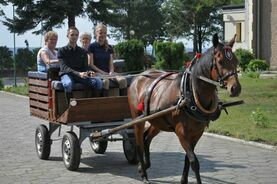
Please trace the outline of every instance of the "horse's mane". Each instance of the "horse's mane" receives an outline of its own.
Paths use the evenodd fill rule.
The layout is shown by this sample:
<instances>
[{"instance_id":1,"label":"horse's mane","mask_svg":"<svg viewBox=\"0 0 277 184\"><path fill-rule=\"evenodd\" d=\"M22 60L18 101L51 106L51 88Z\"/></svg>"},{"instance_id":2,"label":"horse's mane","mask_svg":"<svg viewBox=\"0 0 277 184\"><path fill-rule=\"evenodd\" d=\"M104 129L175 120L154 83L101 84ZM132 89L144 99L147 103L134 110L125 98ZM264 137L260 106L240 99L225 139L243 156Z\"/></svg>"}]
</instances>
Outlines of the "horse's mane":
<instances>
[{"instance_id":1,"label":"horse's mane","mask_svg":"<svg viewBox=\"0 0 277 184\"><path fill-rule=\"evenodd\" d=\"M192 72L194 77L199 76L204 76L208 78L210 77L211 66L213 61L214 47L212 47L208 49L194 65L192 69Z\"/></svg>"}]
</instances>

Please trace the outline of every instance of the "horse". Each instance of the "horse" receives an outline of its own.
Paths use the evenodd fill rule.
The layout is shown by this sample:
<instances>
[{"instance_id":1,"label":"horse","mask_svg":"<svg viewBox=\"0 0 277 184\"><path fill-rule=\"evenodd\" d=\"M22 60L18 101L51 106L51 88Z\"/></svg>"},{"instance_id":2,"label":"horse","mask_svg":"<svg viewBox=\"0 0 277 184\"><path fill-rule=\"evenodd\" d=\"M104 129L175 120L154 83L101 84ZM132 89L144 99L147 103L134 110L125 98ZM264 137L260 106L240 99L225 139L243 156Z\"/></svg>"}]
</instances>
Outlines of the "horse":
<instances>
[{"instance_id":1,"label":"horse","mask_svg":"<svg viewBox=\"0 0 277 184\"><path fill-rule=\"evenodd\" d=\"M175 132L182 146L186 153L183 171L181 179L181 184L188 184L188 176L190 165L196 176L197 184L202 184L199 171L200 167L197 157L194 152L194 148L211 120L216 120L220 115L221 109L217 94L217 87L213 82L220 84L220 87L227 89L231 97L239 96L241 90L241 86L238 79L237 70L238 61L232 50L235 40L236 35L225 45L219 41L217 34L214 34L212 40L213 46L206 51L191 67L183 72L171 73L155 70L147 70L133 80L128 91L128 100L132 118L137 118L151 114L166 109L175 105L182 101L186 103L178 109L149 121L150 125L146 130L145 122L134 126L134 130L138 163L138 170L142 179L143 183L148 184L149 182L146 170L151 167L150 158L150 151L149 149L152 139L161 131ZM199 76L206 78L207 80L201 80Z\"/></svg>"}]
</instances>

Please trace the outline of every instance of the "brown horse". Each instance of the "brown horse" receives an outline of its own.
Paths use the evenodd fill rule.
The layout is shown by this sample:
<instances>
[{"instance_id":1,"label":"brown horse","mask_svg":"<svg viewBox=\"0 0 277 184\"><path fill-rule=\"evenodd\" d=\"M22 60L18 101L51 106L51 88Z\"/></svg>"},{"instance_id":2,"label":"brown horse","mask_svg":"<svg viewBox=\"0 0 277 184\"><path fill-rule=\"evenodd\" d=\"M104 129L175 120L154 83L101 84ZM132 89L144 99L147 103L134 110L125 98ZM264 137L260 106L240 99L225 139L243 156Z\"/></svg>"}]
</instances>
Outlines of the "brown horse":
<instances>
[{"instance_id":1,"label":"brown horse","mask_svg":"<svg viewBox=\"0 0 277 184\"><path fill-rule=\"evenodd\" d=\"M144 183L149 183L146 171L150 166L150 154L149 149L152 139L161 131L175 132L178 137L181 144L186 153L184 167L181 180L182 184L188 183L188 174L190 165L195 174L198 184L202 184L199 171L199 163L194 151L195 146L202 135L210 120L214 120L218 118L221 110L218 100L216 86L211 82L215 81L230 92L230 96L237 96L241 93L241 88L236 71L238 61L231 49L234 43L234 37L226 46L219 42L217 35L213 35L213 46L191 67L184 72L166 74L162 71L150 70L135 78L129 89L128 98L130 106L132 117L135 118L142 115L146 115L166 109L175 105L179 101L186 100L185 107L180 107L179 111L174 111L168 114L150 121L150 126L145 132L145 123L135 125L136 148L138 157L138 170ZM199 75L205 77L209 82L199 79ZM152 83L156 80L155 84Z\"/></svg>"}]
</instances>

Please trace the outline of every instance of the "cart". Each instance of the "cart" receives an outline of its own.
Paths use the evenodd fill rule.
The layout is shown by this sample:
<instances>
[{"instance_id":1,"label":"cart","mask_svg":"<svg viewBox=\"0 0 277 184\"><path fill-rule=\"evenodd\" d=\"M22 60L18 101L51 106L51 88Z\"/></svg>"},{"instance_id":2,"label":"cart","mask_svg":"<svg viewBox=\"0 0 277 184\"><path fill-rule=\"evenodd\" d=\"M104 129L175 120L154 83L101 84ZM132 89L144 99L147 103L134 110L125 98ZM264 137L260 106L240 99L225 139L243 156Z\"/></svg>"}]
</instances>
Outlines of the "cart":
<instances>
[{"instance_id":1,"label":"cart","mask_svg":"<svg viewBox=\"0 0 277 184\"><path fill-rule=\"evenodd\" d=\"M108 97L91 97L92 91L81 84L74 85L73 90L73 98L70 99L69 106L66 102L62 84L59 80L58 69L50 68L47 73L32 71L28 72L29 96L30 114L50 123L48 127L43 124L38 126L35 132L35 144L38 157L45 160L49 158L50 153L53 140L51 138L52 134L58 129L60 130L62 126L69 126L72 128L62 136L62 156L64 164L67 169L72 171L78 169L80 162L82 142L89 137L91 146L94 152L98 154L104 154L108 145L108 141L123 141L123 149L125 157L130 164L137 164L136 150L133 130L132 127L122 129L117 132L117 138L113 138L109 134L92 139L92 135L101 131L124 125L131 118L127 96L119 96L119 90L116 84L111 84ZM79 127L79 133L78 137L73 131L73 127ZM132 78L127 78L129 84Z\"/></svg>"}]
</instances>

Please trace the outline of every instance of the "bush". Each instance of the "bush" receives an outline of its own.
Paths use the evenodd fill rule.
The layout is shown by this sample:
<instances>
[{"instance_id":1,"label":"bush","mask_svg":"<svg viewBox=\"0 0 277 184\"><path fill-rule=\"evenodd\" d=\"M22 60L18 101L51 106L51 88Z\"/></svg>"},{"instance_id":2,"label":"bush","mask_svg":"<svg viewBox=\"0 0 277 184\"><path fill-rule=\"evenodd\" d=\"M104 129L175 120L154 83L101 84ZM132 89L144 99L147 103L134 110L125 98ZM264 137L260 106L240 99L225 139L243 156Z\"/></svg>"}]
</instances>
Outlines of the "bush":
<instances>
[{"instance_id":1,"label":"bush","mask_svg":"<svg viewBox=\"0 0 277 184\"><path fill-rule=\"evenodd\" d=\"M125 65L123 70L126 71L136 71L143 70L144 65L143 60L144 50L144 46L142 42L138 40L132 39L134 40L129 40L125 42L122 42L118 44L115 46L115 50L117 57L125 60Z\"/></svg>"},{"instance_id":2,"label":"bush","mask_svg":"<svg viewBox=\"0 0 277 184\"><path fill-rule=\"evenodd\" d=\"M156 68L161 69L179 69L183 66L184 56L184 47L183 43L163 42L154 42L154 45L155 55L157 59L157 61L155 65Z\"/></svg>"},{"instance_id":3,"label":"bush","mask_svg":"<svg viewBox=\"0 0 277 184\"><path fill-rule=\"evenodd\" d=\"M239 61L239 65L242 69L244 72L245 70L246 69L248 65L251 60L255 59L254 55L249 51L245 49L240 49L242 48L238 49L235 51L235 55L236 55Z\"/></svg>"},{"instance_id":4,"label":"bush","mask_svg":"<svg viewBox=\"0 0 277 184\"><path fill-rule=\"evenodd\" d=\"M258 107L256 110L257 111L253 111L250 117L251 119L257 127L264 128L265 128L269 127L269 121L267 117L265 115Z\"/></svg>"},{"instance_id":5,"label":"bush","mask_svg":"<svg viewBox=\"0 0 277 184\"><path fill-rule=\"evenodd\" d=\"M0 90L4 89L4 84L1 78L0 80Z\"/></svg>"},{"instance_id":6,"label":"bush","mask_svg":"<svg viewBox=\"0 0 277 184\"><path fill-rule=\"evenodd\" d=\"M269 67L265 60L253 59L255 60L251 60L247 66L247 69L250 71L264 71L269 69Z\"/></svg>"},{"instance_id":7,"label":"bush","mask_svg":"<svg viewBox=\"0 0 277 184\"><path fill-rule=\"evenodd\" d=\"M243 71L243 75L242 73L243 77L255 78L259 78L260 77L260 73L256 71L245 71L244 73Z\"/></svg>"}]
</instances>

